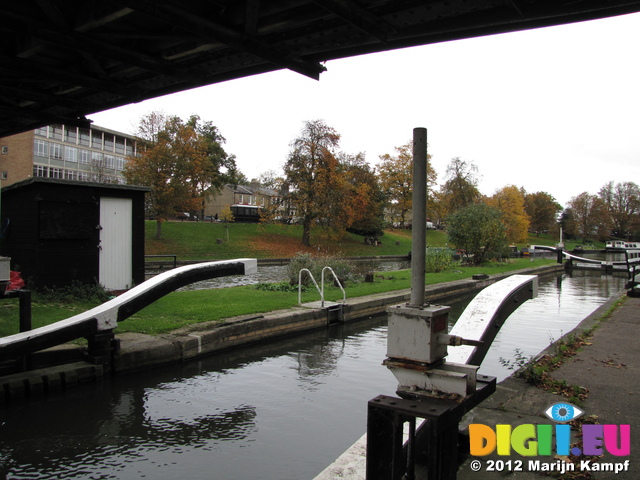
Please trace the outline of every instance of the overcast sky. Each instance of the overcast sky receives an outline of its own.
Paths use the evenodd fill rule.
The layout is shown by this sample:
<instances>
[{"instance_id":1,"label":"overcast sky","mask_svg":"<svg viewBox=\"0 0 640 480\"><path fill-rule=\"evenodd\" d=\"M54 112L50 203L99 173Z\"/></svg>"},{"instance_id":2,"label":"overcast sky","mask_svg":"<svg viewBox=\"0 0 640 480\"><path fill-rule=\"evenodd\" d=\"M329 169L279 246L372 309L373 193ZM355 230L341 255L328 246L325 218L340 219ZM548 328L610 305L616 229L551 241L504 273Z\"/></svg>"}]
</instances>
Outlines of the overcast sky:
<instances>
[{"instance_id":1,"label":"overcast sky","mask_svg":"<svg viewBox=\"0 0 640 480\"><path fill-rule=\"evenodd\" d=\"M97 125L132 134L141 117L155 110L186 119L193 113L217 126L226 140L225 151L235 155L239 169L250 179L269 169L280 171L289 151L291 141L299 135L305 120L322 119L341 134L341 151L352 154L365 151L367 160L375 166L380 156L411 140L414 127L427 127L429 150L441 184L449 161L456 156L476 164L480 174L480 192L489 195L508 184L523 187L529 192L546 191L563 205L583 191L595 194L607 182L640 181L640 13L595 21L411 48L328 62L319 82L289 71L279 71L200 88L88 116Z\"/></svg>"}]
</instances>

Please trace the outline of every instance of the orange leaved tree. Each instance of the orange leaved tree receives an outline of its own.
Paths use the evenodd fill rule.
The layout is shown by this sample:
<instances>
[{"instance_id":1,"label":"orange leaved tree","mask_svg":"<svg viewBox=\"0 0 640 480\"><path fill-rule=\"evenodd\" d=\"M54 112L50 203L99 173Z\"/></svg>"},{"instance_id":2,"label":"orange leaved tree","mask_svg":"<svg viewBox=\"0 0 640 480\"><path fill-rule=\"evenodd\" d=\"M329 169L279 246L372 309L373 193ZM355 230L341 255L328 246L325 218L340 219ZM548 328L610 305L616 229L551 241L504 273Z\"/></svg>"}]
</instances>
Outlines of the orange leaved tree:
<instances>
[{"instance_id":1,"label":"orange leaved tree","mask_svg":"<svg viewBox=\"0 0 640 480\"><path fill-rule=\"evenodd\" d=\"M153 112L141 119L138 130L139 148L136 156L129 156L123 173L129 184L148 186L152 189L147 197L146 206L147 214L157 220L156 238L161 239L161 225L164 220L174 217L177 211L195 211L200 209L207 195L220 189L224 184L233 179L236 170L234 157L226 154L220 145L225 140L209 122L201 124L198 116L193 116L186 122L175 116L169 117L162 113Z\"/></svg>"}]
</instances>

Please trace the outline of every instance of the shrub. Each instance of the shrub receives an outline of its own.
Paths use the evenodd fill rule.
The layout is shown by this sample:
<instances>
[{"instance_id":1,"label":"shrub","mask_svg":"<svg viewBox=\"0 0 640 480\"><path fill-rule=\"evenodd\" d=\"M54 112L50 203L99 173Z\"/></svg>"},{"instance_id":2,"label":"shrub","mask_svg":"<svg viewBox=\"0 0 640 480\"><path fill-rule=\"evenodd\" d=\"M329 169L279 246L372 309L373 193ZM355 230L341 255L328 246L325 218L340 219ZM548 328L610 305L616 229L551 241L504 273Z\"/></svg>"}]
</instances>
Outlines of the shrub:
<instances>
[{"instance_id":1,"label":"shrub","mask_svg":"<svg viewBox=\"0 0 640 480\"><path fill-rule=\"evenodd\" d=\"M286 282L264 283L259 283L255 285L255 289L265 291L288 292L298 292L298 285L293 285L285 281ZM303 285L302 290L303 292L308 289Z\"/></svg>"},{"instance_id":2,"label":"shrub","mask_svg":"<svg viewBox=\"0 0 640 480\"><path fill-rule=\"evenodd\" d=\"M428 248L426 253L425 260L426 273L437 273L450 270L456 267L461 263L453 258L453 251L448 248Z\"/></svg>"},{"instance_id":3,"label":"shrub","mask_svg":"<svg viewBox=\"0 0 640 480\"><path fill-rule=\"evenodd\" d=\"M458 249L463 251L468 261L476 265L480 265L485 261L500 257L504 247L507 243L506 238L506 229L501 220L502 215L499 210L482 203L478 203L461 209L449 216L447 230L450 243L454 244Z\"/></svg>"},{"instance_id":4,"label":"shrub","mask_svg":"<svg viewBox=\"0 0 640 480\"><path fill-rule=\"evenodd\" d=\"M301 269L308 269L319 284L320 282L323 268L328 266L332 269L342 285L344 286L346 281L354 279L354 265L350 262L340 258L329 256L323 256L313 257L307 253L298 253L292 259L287 268L287 276L291 285L297 285L299 280L299 273ZM302 279L303 285L312 285L309 275L303 274ZM335 283L333 277L327 271L325 274L325 282L329 281Z\"/></svg>"},{"instance_id":5,"label":"shrub","mask_svg":"<svg viewBox=\"0 0 640 480\"><path fill-rule=\"evenodd\" d=\"M60 303L81 302L85 302L102 303L110 299L110 296L100 284L89 284L74 280L70 285L63 287L44 287L36 293L38 299L44 302Z\"/></svg>"}]
</instances>

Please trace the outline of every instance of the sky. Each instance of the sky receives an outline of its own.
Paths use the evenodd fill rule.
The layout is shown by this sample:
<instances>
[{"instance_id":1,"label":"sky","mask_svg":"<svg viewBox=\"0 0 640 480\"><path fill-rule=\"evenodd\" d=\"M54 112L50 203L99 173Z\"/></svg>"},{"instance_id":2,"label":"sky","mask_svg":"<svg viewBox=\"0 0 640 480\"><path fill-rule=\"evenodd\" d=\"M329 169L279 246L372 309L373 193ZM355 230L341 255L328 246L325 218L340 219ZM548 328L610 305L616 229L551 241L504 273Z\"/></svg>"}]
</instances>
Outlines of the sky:
<instances>
[{"instance_id":1,"label":"sky","mask_svg":"<svg viewBox=\"0 0 640 480\"><path fill-rule=\"evenodd\" d=\"M318 82L287 69L203 87L89 115L95 125L133 134L142 117L156 110L186 119L193 114L216 125L226 140L225 151L236 156L237 167L250 179L269 170L281 171L293 140L300 135L304 121L322 119L341 135L340 150L349 154L364 152L369 163L375 167L381 154L395 154L395 148L411 141L414 127L427 128L429 152L440 183L444 183L447 165L455 156L477 165L480 191L487 196L508 185L523 187L528 193L549 192L562 206L584 191L595 195L608 181L640 183L640 13L599 20L435 44L355 57L327 62Z\"/></svg>"}]
</instances>

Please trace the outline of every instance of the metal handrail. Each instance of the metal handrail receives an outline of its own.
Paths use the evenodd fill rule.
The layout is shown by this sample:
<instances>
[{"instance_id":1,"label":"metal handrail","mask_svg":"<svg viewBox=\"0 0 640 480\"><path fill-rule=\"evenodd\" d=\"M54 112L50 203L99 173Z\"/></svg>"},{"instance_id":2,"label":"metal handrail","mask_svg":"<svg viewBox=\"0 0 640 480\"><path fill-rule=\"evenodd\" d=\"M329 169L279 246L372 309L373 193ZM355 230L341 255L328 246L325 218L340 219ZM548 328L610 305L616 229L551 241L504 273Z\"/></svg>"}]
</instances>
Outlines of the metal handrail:
<instances>
[{"instance_id":1,"label":"metal handrail","mask_svg":"<svg viewBox=\"0 0 640 480\"><path fill-rule=\"evenodd\" d=\"M325 270L329 270L333 276L337 283L343 294L343 304L346 303L346 292L342 286L340 281L335 273L331 267L326 266L322 269L321 276L321 287L319 287L313 275L309 269L304 268L299 271L298 294L298 304L301 305L302 303L301 297L302 289L302 273L306 271L313 282L320 296L321 302L321 308L324 308L325 304L324 290L324 286Z\"/></svg>"},{"instance_id":2,"label":"metal handrail","mask_svg":"<svg viewBox=\"0 0 640 480\"><path fill-rule=\"evenodd\" d=\"M322 307L324 307L324 274L327 269L330 271L336 281L337 284L341 290L343 294L343 304L346 303L346 294L344 288L343 288L339 279L336 275L332 268L328 266L326 266L322 269L321 278L321 282L323 295L322 298Z\"/></svg>"},{"instance_id":3,"label":"metal handrail","mask_svg":"<svg viewBox=\"0 0 640 480\"><path fill-rule=\"evenodd\" d=\"M324 307L324 296L323 289L321 290L318 285L310 270L306 268L304 268L299 271L298 295L298 304L301 305L302 303L301 298L302 274L305 270L309 275L319 293L321 298L321 303Z\"/></svg>"}]
</instances>

